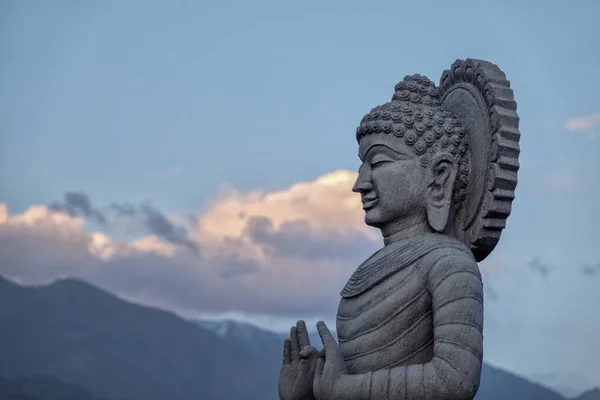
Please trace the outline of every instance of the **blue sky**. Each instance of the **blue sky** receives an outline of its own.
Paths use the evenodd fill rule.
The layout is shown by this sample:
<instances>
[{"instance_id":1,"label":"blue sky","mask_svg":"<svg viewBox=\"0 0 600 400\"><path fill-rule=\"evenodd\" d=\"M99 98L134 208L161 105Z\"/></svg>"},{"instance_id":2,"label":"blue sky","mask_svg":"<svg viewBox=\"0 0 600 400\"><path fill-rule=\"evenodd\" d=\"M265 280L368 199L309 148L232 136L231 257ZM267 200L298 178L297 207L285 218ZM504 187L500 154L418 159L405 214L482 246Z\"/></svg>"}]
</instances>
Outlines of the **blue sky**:
<instances>
[{"instance_id":1,"label":"blue sky","mask_svg":"<svg viewBox=\"0 0 600 400\"><path fill-rule=\"evenodd\" d=\"M491 302L491 323L503 324L508 334L489 340L500 348L521 321L501 322L520 306L532 313L523 315L524 326L540 317L528 340L544 325L555 329L564 314L582 312L595 300L600 277L583 272L600 264L597 249L600 214L596 207L600 192L600 87L597 73L600 69L600 4L596 1L470 1L454 2L347 1L179 1L136 1L73 2L5 1L0 5L0 201L16 216L34 205L47 205L63 198L65 191L85 192L98 208L115 202L150 203L167 216L201 213L212 205L225 184L239 192L283 193L299 182L310 182L335 170L357 171L359 163L353 131L369 108L390 100L395 83L408 74L421 73L435 81L458 58L483 58L499 65L511 81L521 118L521 169L514 208L506 232L488 264L507 265L506 273L489 280L499 299ZM557 366L546 372L543 359L520 370L565 390L564 384L549 378L549 373L567 374ZM511 368L521 361L491 351L497 363ZM107 233L114 238L134 238L134 234L117 229ZM600 384L587 375L579 385ZM564 363L578 363L567 354ZM88 220L88 230L99 228ZM541 355L550 345L535 350ZM590 326L600 326L599 317Z\"/></svg>"},{"instance_id":2,"label":"blue sky","mask_svg":"<svg viewBox=\"0 0 600 400\"><path fill-rule=\"evenodd\" d=\"M515 90L522 120L523 186L541 176L547 167L592 169L597 166L597 145L561 130L566 119L598 111L597 72L600 66L597 1L561 2L463 2L460 7L450 2L415 7L403 2L228 2L162 2L158 1L94 2L12 2L4 2L1 23L0 106L2 199L19 211L32 202L50 202L69 189L83 190L99 202L149 200L171 210L195 207L224 180L244 190L256 187L277 188L339 168L358 168L353 130L364 113L390 97L391 87L406 74L420 72L435 80L456 58L473 57L491 60L504 68ZM159 183L148 178L155 172L180 169L177 179ZM560 166L559 156L576 159Z\"/></svg>"}]
</instances>

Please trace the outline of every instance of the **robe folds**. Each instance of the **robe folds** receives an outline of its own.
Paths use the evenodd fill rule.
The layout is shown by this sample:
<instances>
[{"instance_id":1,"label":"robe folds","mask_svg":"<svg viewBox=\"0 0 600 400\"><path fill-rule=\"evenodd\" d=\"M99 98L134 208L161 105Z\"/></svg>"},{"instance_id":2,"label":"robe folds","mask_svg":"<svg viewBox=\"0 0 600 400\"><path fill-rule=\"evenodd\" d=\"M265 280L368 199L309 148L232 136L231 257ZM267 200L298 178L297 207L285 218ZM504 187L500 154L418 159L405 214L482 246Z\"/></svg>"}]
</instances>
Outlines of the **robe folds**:
<instances>
[{"instance_id":1,"label":"robe folds","mask_svg":"<svg viewBox=\"0 0 600 400\"><path fill-rule=\"evenodd\" d=\"M391 243L377 252L358 267L342 291L337 318L337 330L339 346L351 375L361 375L364 382L361 393L353 398L370 399L419 399L444 400L473 399L478 389L483 357L483 287L479 268L469 248L457 240L441 234L432 234Z\"/></svg>"}]
</instances>

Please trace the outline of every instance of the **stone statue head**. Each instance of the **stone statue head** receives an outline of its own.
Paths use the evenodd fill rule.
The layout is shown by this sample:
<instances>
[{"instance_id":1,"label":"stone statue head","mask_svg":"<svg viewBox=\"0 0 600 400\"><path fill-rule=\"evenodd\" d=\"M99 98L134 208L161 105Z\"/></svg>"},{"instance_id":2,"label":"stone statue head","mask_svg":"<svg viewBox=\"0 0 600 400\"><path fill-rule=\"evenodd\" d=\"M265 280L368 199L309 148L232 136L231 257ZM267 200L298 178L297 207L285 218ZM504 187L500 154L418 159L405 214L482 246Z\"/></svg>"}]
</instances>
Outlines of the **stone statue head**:
<instances>
[{"instance_id":1,"label":"stone statue head","mask_svg":"<svg viewBox=\"0 0 600 400\"><path fill-rule=\"evenodd\" d=\"M417 232L428 231L454 235L454 223L466 198L469 179L469 136L458 117L440 107L438 89L427 77L416 74L407 77L396 85L392 101L374 108L362 120L355 135L359 144L359 156L362 163L353 191L360 193L366 214L365 221L368 225L381 229L383 236L388 237L408 228L417 227Z\"/></svg>"}]
</instances>

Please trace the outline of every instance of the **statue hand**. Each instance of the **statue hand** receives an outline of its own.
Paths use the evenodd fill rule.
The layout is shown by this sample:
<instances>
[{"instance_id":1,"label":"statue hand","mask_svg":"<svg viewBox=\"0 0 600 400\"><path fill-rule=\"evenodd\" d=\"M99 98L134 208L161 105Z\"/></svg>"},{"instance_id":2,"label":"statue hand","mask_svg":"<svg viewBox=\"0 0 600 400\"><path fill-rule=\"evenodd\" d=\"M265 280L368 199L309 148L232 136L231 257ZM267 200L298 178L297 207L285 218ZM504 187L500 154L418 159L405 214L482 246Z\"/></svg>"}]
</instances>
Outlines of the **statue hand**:
<instances>
[{"instance_id":1,"label":"statue hand","mask_svg":"<svg viewBox=\"0 0 600 400\"><path fill-rule=\"evenodd\" d=\"M343 379L348 376L348 371L342 354L335 340L324 322L320 321L317 325L318 332L321 338L324 348L325 358L321 357L318 360L314 379L313 388L314 395L317 400L335 400L340 398L340 387L343 383Z\"/></svg>"},{"instance_id":2,"label":"statue hand","mask_svg":"<svg viewBox=\"0 0 600 400\"><path fill-rule=\"evenodd\" d=\"M304 321L298 321L297 325L290 330L290 338L284 341L283 361L278 384L278 392L281 400L310 400L314 399L313 392L313 380L319 355L318 349L310 345L308 333Z\"/></svg>"}]
</instances>

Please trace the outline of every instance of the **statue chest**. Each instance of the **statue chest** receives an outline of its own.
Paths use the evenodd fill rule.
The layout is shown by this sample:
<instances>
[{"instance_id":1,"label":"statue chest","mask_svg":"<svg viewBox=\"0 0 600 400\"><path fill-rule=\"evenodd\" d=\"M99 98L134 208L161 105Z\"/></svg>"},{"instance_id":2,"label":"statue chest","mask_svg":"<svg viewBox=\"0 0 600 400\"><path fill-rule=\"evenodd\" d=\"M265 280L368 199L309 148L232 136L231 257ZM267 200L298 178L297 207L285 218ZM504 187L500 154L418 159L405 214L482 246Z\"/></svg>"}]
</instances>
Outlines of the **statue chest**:
<instances>
[{"instance_id":1,"label":"statue chest","mask_svg":"<svg viewBox=\"0 0 600 400\"><path fill-rule=\"evenodd\" d=\"M426 285L426 268L417 261L412 264L398 270L380 282L355 296L343 297L340 302L337 317L337 331L341 350L351 373L360 373L397 365L404 365L429 361L432 357L433 339L432 304Z\"/></svg>"}]
</instances>

